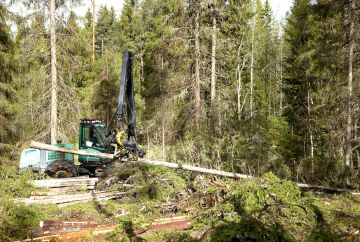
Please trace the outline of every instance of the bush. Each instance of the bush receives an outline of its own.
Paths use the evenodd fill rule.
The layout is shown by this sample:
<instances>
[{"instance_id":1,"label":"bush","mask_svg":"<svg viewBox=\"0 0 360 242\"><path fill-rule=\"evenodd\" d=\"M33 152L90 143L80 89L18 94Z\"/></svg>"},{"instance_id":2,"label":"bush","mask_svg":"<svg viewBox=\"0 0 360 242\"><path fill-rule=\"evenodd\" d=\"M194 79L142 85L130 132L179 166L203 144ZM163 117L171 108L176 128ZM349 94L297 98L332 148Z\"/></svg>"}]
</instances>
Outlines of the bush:
<instances>
[{"instance_id":1,"label":"bush","mask_svg":"<svg viewBox=\"0 0 360 242\"><path fill-rule=\"evenodd\" d=\"M38 212L35 208L26 206L21 204L16 204L10 200L1 200L0 205L0 241L6 241L14 239L23 239L27 237L28 233L28 228L33 227L38 225L41 220L42 215Z\"/></svg>"}]
</instances>

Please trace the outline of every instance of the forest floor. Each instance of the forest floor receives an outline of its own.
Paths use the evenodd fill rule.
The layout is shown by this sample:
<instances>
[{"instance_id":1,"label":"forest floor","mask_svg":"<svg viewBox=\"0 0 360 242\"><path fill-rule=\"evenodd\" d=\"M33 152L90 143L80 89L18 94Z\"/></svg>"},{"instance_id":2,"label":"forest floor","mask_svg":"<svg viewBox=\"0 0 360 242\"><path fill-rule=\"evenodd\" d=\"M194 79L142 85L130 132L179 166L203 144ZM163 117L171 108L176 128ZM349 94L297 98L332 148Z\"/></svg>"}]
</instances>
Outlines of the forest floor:
<instances>
[{"instance_id":1,"label":"forest floor","mask_svg":"<svg viewBox=\"0 0 360 242\"><path fill-rule=\"evenodd\" d=\"M12 170L4 171L0 177L0 194L7 194L2 196L0 205L0 241L30 238L34 230L39 227L40 221L62 223L85 221L92 228L107 230L107 233L94 233L95 229L81 235L80 241L158 241L351 241L360 241L360 197L347 194L329 194L318 192L303 192L291 182L279 179L270 172L255 181L226 179L183 171L176 171L165 168L136 164L127 164L119 167L96 185L96 190L119 191L127 193L120 198L106 201L91 201L83 203L74 203L64 206L53 204L27 206L13 202L13 197L27 197L35 191L31 186L24 186L24 182L28 184L26 175L12 175ZM66 241L76 241L69 237Z\"/></svg>"}]
</instances>

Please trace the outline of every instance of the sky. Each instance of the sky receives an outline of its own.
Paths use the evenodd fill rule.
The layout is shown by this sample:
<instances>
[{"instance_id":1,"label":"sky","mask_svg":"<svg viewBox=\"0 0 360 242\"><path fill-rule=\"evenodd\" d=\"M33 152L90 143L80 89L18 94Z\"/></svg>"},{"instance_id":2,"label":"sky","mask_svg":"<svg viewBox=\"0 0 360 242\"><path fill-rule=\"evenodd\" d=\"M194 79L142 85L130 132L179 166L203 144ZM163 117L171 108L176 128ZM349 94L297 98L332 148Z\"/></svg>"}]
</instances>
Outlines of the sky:
<instances>
[{"instance_id":1,"label":"sky","mask_svg":"<svg viewBox=\"0 0 360 242\"><path fill-rule=\"evenodd\" d=\"M116 14L118 17L121 12L122 6L124 2L124 0L95 0L97 10L101 5L113 6ZM91 8L92 2L91 0L83 0L83 2L81 6L75 8L75 12L79 15L80 15L84 16L88 8Z\"/></svg>"},{"instance_id":2,"label":"sky","mask_svg":"<svg viewBox=\"0 0 360 242\"><path fill-rule=\"evenodd\" d=\"M276 19L280 20L284 17L285 17L286 12L289 11L292 4L293 0L269 0L273 10L274 15ZM101 5L113 6L117 15L119 15L121 11L121 10L124 0L95 0L96 2L96 6L97 8ZM76 13L83 16L91 5L91 0L84 0L82 6L76 7L76 10L75 8Z\"/></svg>"},{"instance_id":3,"label":"sky","mask_svg":"<svg viewBox=\"0 0 360 242\"><path fill-rule=\"evenodd\" d=\"M292 6L293 2L293 0L269 0L270 3L273 10L274 16L279 20L284 17L285 17L286 13L286 12L290 11L290 7Z\"/></svg>"}]
</instances>

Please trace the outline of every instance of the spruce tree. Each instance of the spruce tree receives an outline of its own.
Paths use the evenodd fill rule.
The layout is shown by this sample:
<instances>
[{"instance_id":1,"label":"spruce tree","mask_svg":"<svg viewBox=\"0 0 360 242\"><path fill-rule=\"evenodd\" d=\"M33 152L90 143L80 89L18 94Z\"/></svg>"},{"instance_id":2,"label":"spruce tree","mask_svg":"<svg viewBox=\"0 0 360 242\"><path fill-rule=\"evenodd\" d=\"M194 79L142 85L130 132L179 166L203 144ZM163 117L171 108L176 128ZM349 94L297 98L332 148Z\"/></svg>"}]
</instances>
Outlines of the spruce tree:
<instances>
[{"instance_id":1,"label":"spruce tree","mask_svg":"<svg viewBox=\"0 0 360 242\"><path fill-rule=\"evenodd\" d=\"M13 60L14 54L14 44L10 34L10 28L7 23L8 19L8 9L4 3L0 2L0 73L0 117L2 124L0 128L0 165L7 162L9 158L13 158L14 150L12 145L18 140L19 128L18 123L15 118L18 110L16 103L17 102L16 95L16 86L13 79L15 68Z\"/></svg>"},{"instance_id":2,"label":"spruce tree","mask_svg":"<svg viewBox=\"0 0 360 242\"><path fill-rule=\"evenodd\" d=\"M310 21L312 14L312 8L309 0L296 0L292 9L291 14L288 18L286 27L285 29L286 53L284 81L285 84L284 89L287 105L284 111L284 114L292 130L291 140L288 141L286 159L290 164L294 162L299 162L305 157L307 152L304 148L304 142L307 143L306 138L307 130L306 119L304 119L307 115L306 105L310 81L306 74L309 67L309 63L308 59L301 58L302 55L306 50L308 42L311 37L310 26Z\"/></svg>"}]
</instances>

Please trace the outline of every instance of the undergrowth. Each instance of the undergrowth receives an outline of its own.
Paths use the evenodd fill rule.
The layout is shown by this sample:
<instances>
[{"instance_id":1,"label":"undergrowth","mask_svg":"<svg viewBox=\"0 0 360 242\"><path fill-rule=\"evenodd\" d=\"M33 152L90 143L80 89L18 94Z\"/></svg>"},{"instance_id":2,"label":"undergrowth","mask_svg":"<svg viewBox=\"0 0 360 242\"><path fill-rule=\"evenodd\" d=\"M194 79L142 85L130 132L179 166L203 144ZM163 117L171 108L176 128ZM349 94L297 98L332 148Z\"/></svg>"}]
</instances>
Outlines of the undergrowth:
<instances>
[{"instance_id":1,"label":"undergrowth","mask_svg":"<svg viewBox=\"0 0 360 242\"><path fill-rule=\"evenodd\" d=\"M28 234L27 233L28 228L34 226L38 225L41 216L37 209L20 204L14 202L14 198L30 196L34 189L29 182L30 180L34 179L34 174L28 171L18 174L15 167L7 166L2 166L0 170L0 241L7 241L13 239L19 239L26 238Z\"/></svg>"},{"instance_id":2,"label":"undergrowth","mask_svg":"<svg viewBox=\"0 0 360 242\"><path fill-rule=\"evenodd\" d=\"M33 190L28 181L35 178L29 173L17 174L15 168L3 168L0 173L0 241L26 238L30 227L37 227L40 220L91 221L101 224L118 224L117 230L101 239L107 241L136 241L135 231L145 230L155 219L172 216L187 215L192 218L192 229L180 232L168 231L150 233L142 236L149 241L285 241L355 241L360 239L356 231L360 229L360 198L348 194L340 195L309 192L304 193L290 181L282 180L270 172L255 180L239 180L225 179L188 172L172 170L164 167L154 167L141 164L124 164L112 173L119 181L108 187L103 183L107 178L102 179L102 188L124 190L123 184L127 184L126 189L127 195L121 199L112 201L79 203L62 208L56 205L38 206L25 206L14 202L13 198L29 196Z\"/></svg>"}]
</instances>

